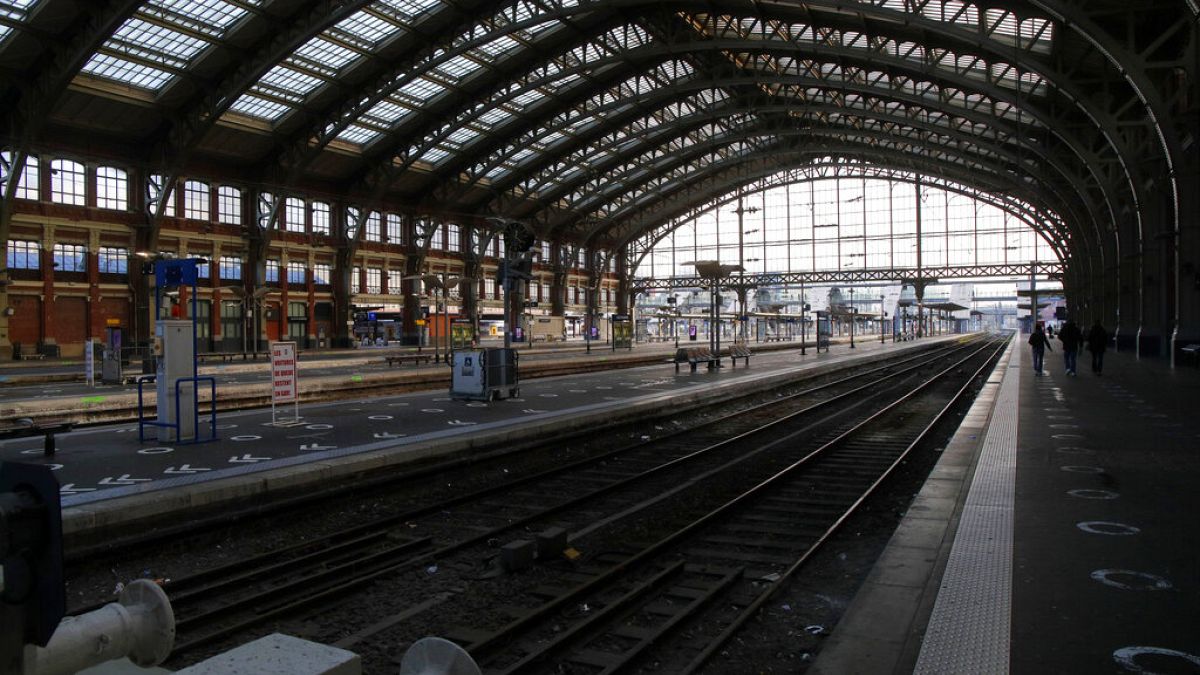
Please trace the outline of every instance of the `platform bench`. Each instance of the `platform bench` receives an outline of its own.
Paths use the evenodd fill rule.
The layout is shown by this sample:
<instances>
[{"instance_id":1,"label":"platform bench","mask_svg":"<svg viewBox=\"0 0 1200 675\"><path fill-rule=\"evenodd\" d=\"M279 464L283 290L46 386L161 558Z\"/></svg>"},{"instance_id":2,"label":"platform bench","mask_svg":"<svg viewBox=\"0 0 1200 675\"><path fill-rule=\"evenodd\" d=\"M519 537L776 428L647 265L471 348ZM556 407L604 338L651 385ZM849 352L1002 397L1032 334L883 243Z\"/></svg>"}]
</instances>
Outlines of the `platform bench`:
<instances>
[{"instance_id":1,"label":"platform bench","mask_svg":"<svg viewBox=\"0 0 1200 675\"><path fill-rule=\"evenodd\" d=\"M21 418L0 424L0 439L5 439L40 435L44 436L43 454L48 457L55 453L55 434L68 432L72 430L75 421L64 419L51 419L34 421L28 418Z\"/></svg>"},{"instance_id":2,"label":"platform bench","mask_svg":"<svg viewBox=\"0 0 1200 675\"><path fill-rule=\"evenodd\" d=\"M736 362L739 358L744 360L744 364L747 368L748 366L749 359L752 353L748 346L735 344L729 347L729 355L733 366L736 367Z\"/></svg>"},{"instance_id":3,"label":"platform bench","mask_svg":"<svg viewBox=\"0 0 1200 675\"><path fill-rule=\"evenodd\" d=\"M21 360L43 360L45 355L41 353L22 353L17 357Z\"/></svg>"},{"instance_id":4,"label":"platform bench","mask_svg":"<svg viewBox=\"0 0 1200 675\"><path fill-rule=\"evenodd\" d=\"M680 364L685 363L689 363L691 372L695 372L699 363L706 363L711 367L714 363L719 365L720 359L713 356L712 352L706 347L695 347L691 348L679 348L671 361L675 364L675 369L678 373Z\"/></svg>"},{"instance_id":5,"label":"platform bench","mask_svg":"<svg viewBox=\"0 0 1200 675\"><path fill-rule=\"evenodd\" d=\"M386 356L385 361L388 366L392 366L408 362L412 362L414 366L423 363L432 363L432 354L421 354L407 354Z\"/></svg>"}]
</instances>

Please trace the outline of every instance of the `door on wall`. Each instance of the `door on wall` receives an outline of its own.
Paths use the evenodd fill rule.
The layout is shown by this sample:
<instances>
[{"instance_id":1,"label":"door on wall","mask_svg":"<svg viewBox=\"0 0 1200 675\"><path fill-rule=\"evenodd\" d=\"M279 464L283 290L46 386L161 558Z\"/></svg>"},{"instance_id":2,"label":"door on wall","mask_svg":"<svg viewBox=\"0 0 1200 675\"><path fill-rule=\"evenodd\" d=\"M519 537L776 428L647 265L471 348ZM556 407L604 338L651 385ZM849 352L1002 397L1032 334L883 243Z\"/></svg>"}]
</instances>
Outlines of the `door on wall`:
<instances>
[{"instance_id":1,"label":"door on wall","mask_svg":"<svg viewBox=\"0 0 1200 675\"><path fill-rule=\"evenodd\" d=\"M15 312L9 319L9 341L14 345L20 345L21 354L36 353L38 344L41 340L41 299L36 296L15 296L10 296L9 304Z\"/></svg>"},{"instance_id":2,"label":"door on wall","mask_svg":"<svg viewBox=\"0 0 1200 675\"><path fill-rule=\"evenodd\" d=\"M272 342L280 340L280 311L278 303L266 303L264 306L264 314L263 319L266 336L268 341Z\"/></svg>"},{"instance_id":3,"label":"door on wall","mask_svg":"<svg viewBox=\"0 0 1200 675\"><path fill-rule=\"evenodd\" d=\"M288 339L295 342L299 345L306 346L308 312L306 302L288 302Z\"/></svg>"},{"instance_id":4,"label":"door on wall","mask_svg":"<svg viewBox=\"0 0 1200 675\"><path fill-rule=\"evenodd\" d=\"M57 296L53 302L54 322L54 336L63 357L78 357L83 355L83 343L87 334L88 305L86 297L71 297Z\"/></svg>"}]
</instances>

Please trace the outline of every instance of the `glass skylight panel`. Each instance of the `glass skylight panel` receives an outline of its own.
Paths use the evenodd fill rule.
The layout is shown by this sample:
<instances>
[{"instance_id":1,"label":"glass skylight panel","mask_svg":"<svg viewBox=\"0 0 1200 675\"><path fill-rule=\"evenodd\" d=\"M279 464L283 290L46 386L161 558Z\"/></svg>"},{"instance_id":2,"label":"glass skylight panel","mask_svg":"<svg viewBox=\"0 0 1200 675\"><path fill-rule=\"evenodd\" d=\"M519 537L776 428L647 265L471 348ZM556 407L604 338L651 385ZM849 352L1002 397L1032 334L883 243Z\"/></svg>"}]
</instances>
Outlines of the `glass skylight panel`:
<instances>
[{"instance_id":1,"label":"glass skylight panel","mask_svg":"<svg viewBox=\"0 0 1200 675\"><path fill-rule=\"evenodd\" d=\"M383 99L370 108L364 116L378 120L389 126L393 124L410 111L408 108L403 107L388 99Z\"/></svg>"},{"instance_id":2,"label":"glass skylight panel","mask_svg":"<svg viewBox=\"0 0 1200 675\"><path fill-rule=\"evenodd\" d=\"M29 10L38 0L0 0L0 17L23 23L28 19L29 14ZM10 26L4 25L0 25L0 41L3 41L13 30Z\"/></svg>"},{"instance_id":3,"label":"glass skylight panel","mask_svg":"<svg viewBox=\"0 0 1200 675\"><path fill-rule=\"evenodd\" d=\"M452 82L456 82L480 68L479 63L465 55L458 55L435 67L435 71Z\"/></svg>"},{"instance_id":4,"label":"glass skylight panel","mask_svg":"<svg viewBox=\"0 0 1200 675\"><path fill-rule=\"evenodd\" d=\"M242 94L230 107L230 111L270 121L274 121L292 109L288 106L282 103L250 94Z\"/></svg>"},{"instance_id":5,"label":"glass skylight panel","mask_svg":"<svg viewBox=\"0 0 1200 675\"><path fill-rule=\"evenodd\" d=\"M289 60L300 60L330 76L336 75L343 67L360 56L360 53L318 36L309 40L299 48Z\"/></svg>"},{"instance_id":6,"label":"glass skylight panel","mask_svg":"<svg viewBox=\"0 0 1200 675\"><path fill-rule=\"evenodd\" d=\"M248 12L244 7L222 0L151 0L120 26L82 68L83 72L149 90L158 90L173 76L172 72L184 69L211 44L207 37L219 39Z\"/></svg>"},{"instance_id":7,"label":"glass skylight panel","mask_svg":"<svg viewBox=\"0 0 1200 675\"><path fill-rule=\"evenodd\" d=\"M520 42L508 35L503 35L495 39L472 50L472 54L481 55L492 58L513 51L521 46Z\"/></svg>"},{"instance_id":8,"label":"glass skylight panel","mask_svg":"<svg viewBox=\"0 0 1200 675\"><path fill-rule=\"evenodd\" d=\"M372 47L399 30L397 25L365 10L360 10L340 22L336 26L334 30L344 32L364 42Z\"/></svg>"},{"instance_id":9,"label":"glass skylight panel","mask_svg":"<svg viewBox=\"0 0 1200 675\"><path fill-rule=\"evenodd\" d=\"M465 126L457 128L448 135L447 134L446 140L460 146L465 144L476 138L480 135L479 131L469 126Z\"/></svg>"},{"instance_id":10,"label":"glass skylight panel","mask_svg":"<svg viewBox=\"0 0 1200 675\"><path fill-rule=\"evenodd\" d=\"M206 41L161 25L156 25L135 17L127 20L105 43L105 47L109 50L139 57L148 60L179 68L186 66L188 62L208 45Z\"/></svg>"},{"instance_id":11,"label":"glass skylight panel","mask_svg":"<svg viewBox=\"0 0 1200 675\"><path fill-rule=\"evenodd\" d=\"M231 25L246 14L247 10L243 7L220 0L152 0L139 10L141 14L157 18L179 26L219 38Z\"/></svg>"},{"instance_id":12,"label":"glass skylight panel","mask_svg":"<svg viewBox=\"0 0 1200 675\"><path fill-rule=\"evenodd\" d=\"M442 5L441 0L379 0L379 4L387 7L393 11L402 15L405 19L410 20L417 18L434 8Z\"/></svg>"},{"instance_id":13,"label":"glass skylight panel","mask_svg":"<svg viewBox=\"0 0 1200 675\"><path fill-rule=\"evenodd\" d=\"M277 65L269 70L259 81L255 88L261 90L265 89L297 101L303 100L304 96L322 82L319 78L281 65Z\"/></svg>"},{"instance_id":14,"label":"glass skylight panel","mask_svg":"<svg viewBox=\"0 0 1200 675\"><path fill-rule=\"evenodd\" d=\"M435 81L421 77L419 77L397 89L395 95L419 105L423 104L436 95L446 90L445 86Z\"/></svg>"},{"instance_id":15,"label":"glass skylight panel","mask_svg":"<svg viewBox=\"0 0 1200 675\"><path fill-rule=\"evenodd\" d=\"M511 118L515 113L503 107L498 106L481 114L478 119L485 124L489 126L495 126L499 121Z\"/></svg>"},{"instance_id":16,"label":"glass skylight panel","mask_svg":"<svg viewBox=\"0 0 1200 675\"><path fill-rule=\"evenodd\" d=\"M82 71L93 75L122 82L131 86L151 90L157 90L173 77L172 73L160 69L147 66L106 54L97 53L83 66Z\"/></svg>"},{"instance_id":17,"label":"glass skylight panel","mask_svg":"<svg viewBox=\"0 0 1200 675\"><path fill-rule=\"evenodd\" d=\"M449 156L449 152L439 147L435 147L428 150L418 158L420 160L432 164L436 164L441 160Z\"/></svg>"},{"instance_id":18,"label":"glass skylight panel","mask_svg":"<svg viewBox=\"0 0 1200 675\"><path fill-rule=\"evenodd\" d=\"M337 136L338 139L352 143L361 145L366 143L380 134L378 130L372 129L357 125L350 125L340 132Z\"/></svg>"}]
</instances>

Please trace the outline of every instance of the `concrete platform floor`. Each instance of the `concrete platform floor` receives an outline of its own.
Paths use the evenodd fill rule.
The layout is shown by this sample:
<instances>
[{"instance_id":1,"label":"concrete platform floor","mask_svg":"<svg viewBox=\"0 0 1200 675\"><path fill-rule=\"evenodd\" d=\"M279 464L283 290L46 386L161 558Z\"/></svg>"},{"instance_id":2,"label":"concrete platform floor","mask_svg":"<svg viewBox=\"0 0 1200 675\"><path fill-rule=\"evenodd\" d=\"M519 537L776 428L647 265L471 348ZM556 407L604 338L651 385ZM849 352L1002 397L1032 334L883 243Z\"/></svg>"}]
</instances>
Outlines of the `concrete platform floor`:
<instances>
[{"instance_id":1,"label":"concrete platform floor","mask_svg":"<svg viewBox=\"0 0 1200 675\"><path fill-rule=\"evenodd\" d=\"M1090 373L1088 353L1081 354L1078 376L1065 375L1059 353L1047 355L1047 376L1034 377L1024 340L1019 339L966 420L887 548L813 666L816 673L1046 673L1200 673L1200 501L1200 415L1200 372L1109 352L1102 377Z\"/></svg>"}]
</instances>

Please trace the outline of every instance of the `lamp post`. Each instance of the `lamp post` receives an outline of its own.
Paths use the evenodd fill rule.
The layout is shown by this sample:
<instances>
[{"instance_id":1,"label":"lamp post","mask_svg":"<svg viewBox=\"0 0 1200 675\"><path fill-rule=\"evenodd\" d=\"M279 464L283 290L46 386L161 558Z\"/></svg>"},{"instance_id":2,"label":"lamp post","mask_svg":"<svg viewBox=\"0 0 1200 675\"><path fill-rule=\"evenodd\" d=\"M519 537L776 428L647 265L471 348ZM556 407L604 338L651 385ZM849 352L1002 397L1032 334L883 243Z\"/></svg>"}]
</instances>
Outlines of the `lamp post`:
<instances>
[{"instance_id":1,"label":"lamp post","mask_svg":"<svg viewBox=\"0 0 1200 675\"><path fill-rule=\"evenodd\" d=\"M801 282L801 296L800 300L801 304L801 354L802 356L806 355L806 311L808 307L805 295L803 282Z\"/></svg>"},{"instance_id":2,"label":"lamp post","mask_svg":"<svg viewBox=\"0 0 1200 675\"><path fill-rule=\"evenodd\" d=\"M881 294L880 296L881 308L880 316L881 328L880 334L881 340L881 344L885 344L886 340L886 319L887 315L885 307L885 295Z\"/></svg>"},{"instance_id":3,"label":"lamp post","mask_svg":"<svg viewBox=\"0 0 1200 675\"><path fill-rule=\"evenodd\" d=\"M850 297L850 348L852 349L856 348L854 337L855 337L855 320L856 308L854 305L854 298L855 292L852 286L849 291Z\"/></svg>"}]
</instances>

